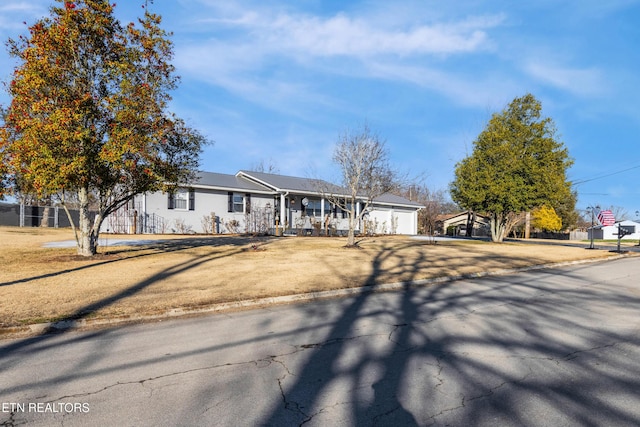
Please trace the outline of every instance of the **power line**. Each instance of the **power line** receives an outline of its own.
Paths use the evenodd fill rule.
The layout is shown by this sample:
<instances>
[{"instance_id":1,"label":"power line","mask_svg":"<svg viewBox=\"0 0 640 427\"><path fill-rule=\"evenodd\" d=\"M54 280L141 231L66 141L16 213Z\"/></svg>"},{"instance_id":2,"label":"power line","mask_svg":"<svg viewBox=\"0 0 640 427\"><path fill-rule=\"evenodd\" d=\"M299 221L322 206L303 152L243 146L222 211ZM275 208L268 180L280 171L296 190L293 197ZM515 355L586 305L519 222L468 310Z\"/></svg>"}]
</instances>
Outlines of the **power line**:
<instances>
[{"instance_id":1,"label":"power line","mask_svg":"<svg viewBox=\"0 0 640 427\"><path fill-rule=\"evenodd\" d=\"M572 185L575 186L579 185L596 180L615 175L626 172L632 170L640 168L640 164L628 168L601 175L596 176L592 178L585 179L579 180L572 182Z\"/></svg>"}]
</instances>

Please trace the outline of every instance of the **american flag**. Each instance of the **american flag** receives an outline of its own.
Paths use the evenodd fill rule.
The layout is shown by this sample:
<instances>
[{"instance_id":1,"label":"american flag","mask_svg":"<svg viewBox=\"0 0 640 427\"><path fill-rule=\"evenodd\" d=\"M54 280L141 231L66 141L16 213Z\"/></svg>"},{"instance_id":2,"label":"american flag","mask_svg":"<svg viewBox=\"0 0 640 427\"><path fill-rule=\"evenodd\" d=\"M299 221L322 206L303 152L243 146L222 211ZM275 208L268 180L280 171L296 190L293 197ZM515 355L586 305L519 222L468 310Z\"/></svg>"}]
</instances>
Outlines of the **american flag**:
<instances>
[{"instance_id":1,"label":"american flag","mask_svg":"<svg viewBox=\"0 0 640 427\"><path fill-rule=\"evenodd\" d=\"M598 221L604 226L609 226L614 224L615 223L615 219L613 214L611 210L602 210L598 213L597 217Z\"/></svg>"}]
</instances>

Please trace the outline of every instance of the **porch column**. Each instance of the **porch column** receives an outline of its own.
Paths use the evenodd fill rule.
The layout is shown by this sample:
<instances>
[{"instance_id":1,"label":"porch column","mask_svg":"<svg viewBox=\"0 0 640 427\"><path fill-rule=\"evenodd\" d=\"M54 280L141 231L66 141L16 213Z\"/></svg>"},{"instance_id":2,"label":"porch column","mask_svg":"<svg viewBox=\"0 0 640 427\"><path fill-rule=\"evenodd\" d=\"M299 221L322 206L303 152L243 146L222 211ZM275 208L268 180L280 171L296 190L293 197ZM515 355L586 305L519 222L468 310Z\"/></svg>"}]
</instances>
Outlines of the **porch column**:
<instances>
[{"instance_id":1,"label":"porch column","mask_svg":"<svg viewBox=\"0 0 640 427\"><path fill-rule=\"evenodd\" d=\"M142 223L142 233L144 234L148 233L147 215L146 212L146 197L147 193L146 192L142 194L142 207L141 211ZM215 231L215 226L212 227L212 232ZM213 220L214 224L215 222L215 217Z\"/></svg>"},{"instance_id":2,"label":"porch column","mask_svg":"<svg viewBox=\"0 0 640 427\"><path fill-rule=\"evenodd\" d=\"M359 219L360 218L360 214L361 206L360 201L357 201L356 204L356 217L358 220L358 222L356 224L357 227L361 232L362 230L361 224Z\"/></svg>"},{"instance_id":3,"label":"porch column","mask_svg":"<svg viewBox=\"0 0 640 427\"><path fill-rule=\"evenodd\" d=\"M418 211L414 211L413 214L413 225L411 234L416 235L418 234Z\"/></svg>"},{"instance_id":4,"label":"porch column","mask_svg":"<svg viewBox=\"0 0 640 427\"><path fill-rule=\"evenodd\" d=\"M324 197L321 197L321 221L325 222L324 221L325 213L324 207L325 209L325 201Z\"/></svg>"},{"instance_id":5,"label":"porch column","mask_svg":"<svg viewBox=\"0 0 640 427\"><path fill-rule=\"evenodd\" d=\"M285 223L286 211L285 204L286 200L285 195L284 193L281 193L280 198L280 225L283 229L284 230L286 222Z\"/></svg>"}]
</instances>

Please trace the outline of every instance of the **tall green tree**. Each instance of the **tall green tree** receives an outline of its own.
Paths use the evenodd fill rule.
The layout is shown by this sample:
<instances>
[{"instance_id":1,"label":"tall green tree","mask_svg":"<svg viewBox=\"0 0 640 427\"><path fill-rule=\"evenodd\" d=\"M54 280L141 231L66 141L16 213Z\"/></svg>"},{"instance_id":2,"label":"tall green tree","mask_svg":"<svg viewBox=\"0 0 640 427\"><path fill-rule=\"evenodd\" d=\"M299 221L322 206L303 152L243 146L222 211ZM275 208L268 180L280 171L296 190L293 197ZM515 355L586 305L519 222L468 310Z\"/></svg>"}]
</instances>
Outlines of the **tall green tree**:
<instances>
[{"instance_id":1,"label":"tall green tree","mask_svg":"<svg viewBox=\"0 0 640 427\"><path fill-rule=\"evenodd\" d=\"M455 169L455 179L450 185L451 198L463 208L486 213L490 216L492 241L501 242L513 226L519 213L544 205L555 207L574 200L571 191L571 184L567 181L566 172L572 163L564 144L557 140L555 125L551 118L541 116L541 104L533 95L529 94L512 101L502 112L493 114L487 125L475 141L472 154L458 163Z\"/></svg>"},{"instance_id":2,"label":"tall green tree","mask_svg":"<svg viewBox=\"0 0 640 427\"><path fill-rule=\"evenodd\" d=\"M38 193L57 195L67 211L65 201L71 193L79 203L80 217L78 225L72 222L78 245L78 253L87 256L95 254L100 227L105 217L141 192L161 189L188 180L197 168L204 138L168 111L170 92L176 88L178 79L170 62L173 56L170 34L161 28L161 17L145 9L144 17L124 27L114 16L115 5L103 0L57 1L57 6L50 7L50 14L29 27L29 34L8 41L9 53L19 61L8 87L12 103L3 112L3 122L0 128L0 156L3 160L3 192L7 192L13 178L17 177ZM96 201L97 213L89 212L90 198Z\"/></svg>"},{"instance_id":3,"label":"tall green tree","mask_svg":"<svg viewBox=\"0 0 640 427\"><path fill-rule=\"evenodd\" d=\"M577 193L574 189L570 195L564 200L560 201L557 205L553 207L557 215L561 218L563 230L570 230L575 229L578 225L580 217L580 213L576 208L577 197Z\"/></svg>"}]
</instances>

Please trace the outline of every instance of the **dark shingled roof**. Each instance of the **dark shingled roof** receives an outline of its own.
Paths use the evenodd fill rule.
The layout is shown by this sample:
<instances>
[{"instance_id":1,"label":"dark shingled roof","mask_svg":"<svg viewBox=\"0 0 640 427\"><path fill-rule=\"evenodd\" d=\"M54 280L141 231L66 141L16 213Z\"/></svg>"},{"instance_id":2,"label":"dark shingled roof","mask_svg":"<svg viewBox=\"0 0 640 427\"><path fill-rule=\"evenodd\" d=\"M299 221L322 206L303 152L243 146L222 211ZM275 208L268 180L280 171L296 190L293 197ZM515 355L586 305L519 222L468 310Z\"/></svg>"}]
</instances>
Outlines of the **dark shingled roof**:
<instances>
[{"instance_id":1,"label":"dark shingled roof","mask_svg":"<svg viewBox=\"0 0 640 427\"><path fill-rule=\"evenodd\" d=\"M319 179L304 178L265 173L241 170L237 176L246 176L257 180L257 181L280 191L285 191L321 194L323 192L338 195L345 195L349 193L346 189ZM387 193L376 198L375 202L379 204L392 205L413 206L417 208L424 206L419 203L393 194Z\"/></svg>"},{"instance_id":2,"label":"dark shingled roof","mask_svg":"<svg viewBox=\"0 0 640 427\"><path fill-rule=\"evenodd\" d=\"M392 205L415 206L416 208L420 207L424 207L422 204L415 201L412 201L403 197L388 193L380 196L375 199L374 198L375 202L383 204Z\"/></svg>"},{"instance_id":3,"label":"dark shingled roof","mask_svg":"<svg viewBox=\"0 0 640 427\"><path fill-rule=\"evenodd\" d=\"M221 188L226 189L247 191L260 192L267 192L272 194L273 190L269 188L247 180L234 175L206 172L198 172L198 175L193 185Z\"/></svg>"},{"instance_id":4,"label":"dark shingled roof","mask_svg":"<svg viewBox=\"0 0 640 427\"><path fill-rule=\"evenodd\" d=\"M241 170L235 175L206 172L198 172L197 179L191 184L195 186L210 187L225 190L236 190L246 192L273 194L280 192L285 192L320 195L324 192L339 195L345 195L349 193L343 188L322 180L289 176ZM393 194L385 194L375 199L375 203L386 205L407 206L421 208L421 204Z\"/></svg>"},{"instance_id":5,"label":"dark shingled roof","mask_svg":"<svg viewBox=\"0 0 640 427\"><path fill-rule=\"evenodd\" d=\"M277 190L282 191L313 193L319 194L323 192L343 193L346 191L340 187L319 179L305 178L265 173L242 170L238 172L237 176L245 176L249 179L254 179L271 187Z\"/></svg>"}]
</instances>

